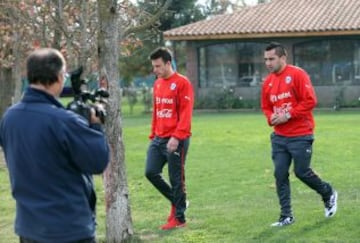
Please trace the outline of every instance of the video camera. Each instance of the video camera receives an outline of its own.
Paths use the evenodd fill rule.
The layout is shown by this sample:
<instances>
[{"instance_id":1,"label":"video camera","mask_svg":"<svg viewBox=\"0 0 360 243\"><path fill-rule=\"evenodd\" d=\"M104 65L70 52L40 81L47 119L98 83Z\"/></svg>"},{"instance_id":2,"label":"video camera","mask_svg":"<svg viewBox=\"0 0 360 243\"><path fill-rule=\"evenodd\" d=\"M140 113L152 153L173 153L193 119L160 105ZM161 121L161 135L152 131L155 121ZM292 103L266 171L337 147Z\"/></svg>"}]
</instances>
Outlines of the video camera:
<instances>
[{"instance_id":1,"label":"video camera","mask_svg":"<svg viewBox=\"0 0 360 243\"><path fill-rule=\"evenodd\" d=\"M105 122L106 112L104 107L107 103L107 99L109 95L108 91L103 88L99 88L92 92L88 91L86 81L81 79L80 77L83 71L83 67L81 65L79 68L71 72L70 73L71 84L74 95L73 101L69 102L67 106L67 109L72 111L84 117L90 121L91 111L92 107L95 111L95 115L100 118L101 122L103 123ZM87 102L91 101L92 103Z\"/></svg>"}]
</instances>

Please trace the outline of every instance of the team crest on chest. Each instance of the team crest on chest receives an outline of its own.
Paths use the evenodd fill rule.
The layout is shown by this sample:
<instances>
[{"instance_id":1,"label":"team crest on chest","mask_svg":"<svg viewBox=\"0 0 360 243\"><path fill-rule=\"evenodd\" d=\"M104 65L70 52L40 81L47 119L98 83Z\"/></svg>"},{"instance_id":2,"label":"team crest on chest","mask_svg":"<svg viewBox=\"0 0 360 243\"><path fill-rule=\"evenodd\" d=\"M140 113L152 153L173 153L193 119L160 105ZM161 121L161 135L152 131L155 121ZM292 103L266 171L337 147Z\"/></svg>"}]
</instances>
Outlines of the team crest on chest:
<instances>
[{"instance_id":1,"label":"team crest on chest","mask_svg":"<svg viewBox=\"0 0 360 243\"><path fill-rule=\"evenodd\" d=\"M291 83L292 79L292 77L290 76L286 76L285 80L286 84L287 84Z\"/></svg>"},{"instance_id":2,"label":"team crest on chest","mask_svg":"<svg viewBox=\"0 0 360 243\"><path fill-rule=\"evenodd\" d=\"M175 90L176 88L176 84L174 83L173 82L170 86L170 90Z\"/></svg>"}]
</instances>

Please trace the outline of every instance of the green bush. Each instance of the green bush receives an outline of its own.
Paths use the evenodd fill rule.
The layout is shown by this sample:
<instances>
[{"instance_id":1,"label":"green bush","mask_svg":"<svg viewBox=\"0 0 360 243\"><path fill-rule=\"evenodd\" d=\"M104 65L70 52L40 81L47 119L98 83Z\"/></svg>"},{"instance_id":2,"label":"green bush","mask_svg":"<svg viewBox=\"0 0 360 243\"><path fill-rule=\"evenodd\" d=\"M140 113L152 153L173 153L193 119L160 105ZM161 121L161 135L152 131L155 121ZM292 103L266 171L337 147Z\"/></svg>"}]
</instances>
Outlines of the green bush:
<instances>
[{"instance_id":1,"label":"green bush","mask_svg":"<svg viewBox=\"0 0 360 243\"><path fill-rule=\"evenodd\" d=\"M234 109L257 109L259 106L259 100L255 99L243 99L243 97L236 95L233 88L225 88L215 91L208 92L206 95L197 97L195 100L195 109L215 109L219 110Z\"/></svg>"}]
</instances>

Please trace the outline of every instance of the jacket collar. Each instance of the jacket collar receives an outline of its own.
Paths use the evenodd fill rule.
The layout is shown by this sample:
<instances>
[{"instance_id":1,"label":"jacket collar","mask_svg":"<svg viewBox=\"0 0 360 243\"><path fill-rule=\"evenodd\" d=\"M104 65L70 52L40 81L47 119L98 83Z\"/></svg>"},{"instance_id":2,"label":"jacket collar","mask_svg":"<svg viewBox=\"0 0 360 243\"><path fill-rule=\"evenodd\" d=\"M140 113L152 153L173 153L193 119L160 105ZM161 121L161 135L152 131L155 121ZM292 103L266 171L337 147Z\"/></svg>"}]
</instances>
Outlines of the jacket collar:
<instances>
[{"instance_id":1,"label":"jacket collar","mask_svg":"<svg viewBox=\"0 0 360 243\"><path fill-rule=\"evenodd\" d=\"M24 95L22 99L22 102L29 103L47 103L52 104L58 107L64 108L62 104L53 96L49 94L44 91L35 88L29 87L28 86L24 93Z\"/></svg>"}]
</instances>

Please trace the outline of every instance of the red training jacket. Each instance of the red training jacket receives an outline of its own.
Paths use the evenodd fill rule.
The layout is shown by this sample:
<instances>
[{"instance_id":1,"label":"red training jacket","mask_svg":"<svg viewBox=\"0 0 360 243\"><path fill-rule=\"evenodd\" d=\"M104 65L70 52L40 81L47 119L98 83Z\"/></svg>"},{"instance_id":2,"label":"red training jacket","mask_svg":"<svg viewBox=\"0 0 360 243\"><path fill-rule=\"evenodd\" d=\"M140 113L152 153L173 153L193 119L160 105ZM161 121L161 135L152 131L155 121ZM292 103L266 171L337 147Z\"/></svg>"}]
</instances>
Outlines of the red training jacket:
<instances>
[{"instance_id":1,"label":"red training jacket","mask_svg":"<svg viewBox=\"0 0 360 243\"><path fill-rule=\"evenodd\" d=\"M153 108L151 132L149 138L151 139L155 136L162 137L160 138L174 137L180 140L186 139L191 136L191 123L194 100L193 88L190 82L186 77L175 72L174 74L167 79L159 78L155 81L153 91Z\"/></svg>"},{"instance_id":2,"label":"red training jacket","mask_svg":"<svg viewBox=\"0 0 360 243\"><path fill-rule=\"evenodd\" d=\"M315 92L308 74L301 68L291 65L286 65L285 69L280 74L272 73L268 75L262 86L261 103L262 110L266 117L269 125L270 125L270 118L273 113L278 113L280 114L289 112L291 116L290 120L288 122L275 126L274 130L276 134L289 137L308 135L313 134L315 125L312 113L313 108L316 106L317 102Z\"/></svg>"}]
</instances>

